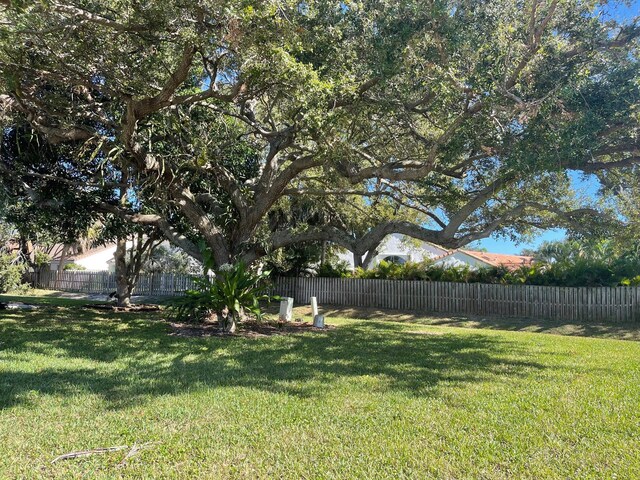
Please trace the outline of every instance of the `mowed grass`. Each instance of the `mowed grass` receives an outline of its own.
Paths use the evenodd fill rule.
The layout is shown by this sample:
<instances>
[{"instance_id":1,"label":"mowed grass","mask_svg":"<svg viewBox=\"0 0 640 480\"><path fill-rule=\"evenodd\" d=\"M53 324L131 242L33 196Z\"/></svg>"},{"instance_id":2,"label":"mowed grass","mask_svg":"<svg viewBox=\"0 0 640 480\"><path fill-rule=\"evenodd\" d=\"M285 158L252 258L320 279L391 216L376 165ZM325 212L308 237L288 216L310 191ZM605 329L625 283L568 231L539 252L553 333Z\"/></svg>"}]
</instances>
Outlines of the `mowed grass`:
<instances>
[{"instance_id":1,"label":"mowed grass","mask_svg":"<svg viewBox=\"0 0 640 480\"><path fill-rule=\"evenodd\" d=\"M14 302L52 306L81 306L89 304L95 304L106 303L107 295L103 295L104 300L96 300L88 299L86 294L77 294L51 290L37 289L30 289L23 293L18 293L12 292L0 295L0 302Z\"/></svg>"},{"instance_id":2,"label":"mowed grass","mask_svg":"<svg viewBox=\"0 0 640 480\"><path fill-rule=\"evenodd\" d=\"M490 478L640 478L640 342L368 320L328 319L339 328L328 332L258 338L184 338L169 335L167 325L151 314L101 314L75 307L45 306L38 312L0 312L0 478ZM73 451L146 442L158 442L119 466L126 451L50 463L57 455Z\"/></svg>"}]
</instances>

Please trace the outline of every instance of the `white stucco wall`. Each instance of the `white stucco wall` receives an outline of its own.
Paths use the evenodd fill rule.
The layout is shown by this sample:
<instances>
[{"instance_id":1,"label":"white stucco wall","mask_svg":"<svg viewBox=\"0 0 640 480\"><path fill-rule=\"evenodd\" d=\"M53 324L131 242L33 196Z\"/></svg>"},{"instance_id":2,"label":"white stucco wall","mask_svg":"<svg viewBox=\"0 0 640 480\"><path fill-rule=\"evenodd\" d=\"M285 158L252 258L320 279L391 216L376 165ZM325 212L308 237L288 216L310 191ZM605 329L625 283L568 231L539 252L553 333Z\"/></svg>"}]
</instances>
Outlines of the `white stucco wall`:
<instances>
[{"instance_id":1,"label":"white stucco wall","mask_svg":"<svg viewBox=\"0 0 640 480\"><path fill-rule=\"evenodd\" d=\"M106 249L95 254L75 260L74 263L81 265L87 269L85 270L98 271L115 271L114 258L116 247ZM109 264L110 260L112 264Z\"/></svg>"},{"instance_id":2,"label":"white stucco wall","mask_svg":"<svg viewBox=\"0 0 640 480\"><path fill-rule=\"evenodd\" d=\"M115 266L114 256L116 248L115 245L104 248L97 248L95 252L88 255L71 255L65 263L74 263L83 266L86 270L93 271L106 271L115 272ZM51 270L57 270L58 262L57 260L51 263ZM127 242L127 249L131 248L134 242Z\"/></svg>"},{"instance_id":3,"label":"white stucco wall","mask_svg":"<svg viewBox=\"0 0 640 480\"><path fill-rule=\"evenodd\" d=\"M425 242L417 242L399 234L393 234L386 237L378 249L379 253L375 258L372 266L376 265L387 257L392 256L397 256L402 258L406 261L417 262L438 257L447 253L447 250ZM347 263L352 268L354 267L353 256L352 252L344 252L338 255L339 259Z\"/></svg>"}]
</instances>

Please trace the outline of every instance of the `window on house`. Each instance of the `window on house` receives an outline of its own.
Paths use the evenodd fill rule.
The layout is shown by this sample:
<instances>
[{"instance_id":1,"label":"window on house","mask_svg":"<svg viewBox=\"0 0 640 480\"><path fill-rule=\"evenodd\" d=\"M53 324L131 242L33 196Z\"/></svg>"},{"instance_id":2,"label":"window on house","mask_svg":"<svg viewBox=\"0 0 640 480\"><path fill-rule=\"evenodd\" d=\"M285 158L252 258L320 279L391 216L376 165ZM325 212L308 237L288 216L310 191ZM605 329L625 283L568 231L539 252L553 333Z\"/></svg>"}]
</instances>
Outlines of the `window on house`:
<instances>
[{"instance_id":1,"label":"window on house","mask_svg":"<svg viewBox=\"0 0 640 480\"><path fill-rule=\"evenodd\" d=\"M391 255L386 257L383 259L385 262L401 265L406 263L406 259L402 257L395 255Z\"/></svg>"}]
</instances>

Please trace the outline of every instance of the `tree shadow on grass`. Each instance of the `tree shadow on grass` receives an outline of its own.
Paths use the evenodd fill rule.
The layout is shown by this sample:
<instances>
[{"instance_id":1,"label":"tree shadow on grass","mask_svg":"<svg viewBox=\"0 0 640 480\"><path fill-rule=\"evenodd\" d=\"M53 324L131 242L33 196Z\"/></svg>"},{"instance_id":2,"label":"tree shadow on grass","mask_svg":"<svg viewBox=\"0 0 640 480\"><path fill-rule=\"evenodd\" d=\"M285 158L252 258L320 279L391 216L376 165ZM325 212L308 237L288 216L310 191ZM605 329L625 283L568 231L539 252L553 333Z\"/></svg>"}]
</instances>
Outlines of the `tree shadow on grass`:
<instances>
[{"instance_id":1,"label":"tree shadow on grass","mask_svg":"<svg viewBox=\"0 0 640 480\"><path fill-rule=\"evenodd\" d=\"M498 337L472 333L446 334L435 332L409 332L400 324L369 322L357 322L326 332L252 339L244 338L185 338L168 335L168 326L150 316L131 316L112 314L88 314L84 311L70 309L66 311L32 312L0 316L0 362L15 367L0 369L0 409L27 402L29 392L48 395L68 395L86 392L100 395L113 410L143 403L151 396L169 395L218 387L247 387L302 397L323 396L336 383L346 379L357 389L359 379L373 377L380 379L376 388L422 396L436 396L441 385L456 386L494 378L525 377L546 368L517 344ZM28 354L58 358L48 368L42 359L43 368L34 372L20 364Z\"/></svg>"},{"instance_id":2,"label":"tree shadow on grass","mask_svg":"<svg viewBox=\"0 0 640 480\"><path fill-rule=\"evenodd\" d=\"M372 308L349 308L337 306L327 306L324 310L329 317L338 317L362 319L376 319L399 322L452 327L545 333L573 336L619 339L640 341L640 322L593 322L586 319L582 322L537 318L462 315L409 311L399 311L383 310ZM298 307L295 312L300 316L310 316L310 307Z\"/></svg>"}]
</instances>

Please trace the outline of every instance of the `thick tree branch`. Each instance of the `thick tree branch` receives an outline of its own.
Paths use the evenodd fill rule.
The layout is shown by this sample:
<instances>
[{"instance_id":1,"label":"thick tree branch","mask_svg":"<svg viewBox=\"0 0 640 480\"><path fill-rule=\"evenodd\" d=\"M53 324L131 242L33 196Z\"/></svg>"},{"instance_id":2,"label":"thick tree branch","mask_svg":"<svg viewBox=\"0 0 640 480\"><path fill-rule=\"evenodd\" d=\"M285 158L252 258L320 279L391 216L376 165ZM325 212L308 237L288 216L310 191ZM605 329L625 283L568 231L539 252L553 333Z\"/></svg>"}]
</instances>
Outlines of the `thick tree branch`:
<instances>
[{"instance_id":1,"label":"thick tree branch","mask_svg":"<svg viewBox=\"0 0 640 480\"><path fill-rule=\"evenodd\" d=\"M142 214L130 212L113 205L103 202L98 205L98 210L103 212L112 214L130 223L136 224L156 226L163 234L169 242L185 251L188 255L202 262L202 255L198 247L186 237L175 230L164 217L156 214Z\"/></svg>"},{"instance_id":2,"label":"thick tree branch","mask_svg":"<svg viewBox=\"0 0 640 480\"><path fill-rule=\"evenodd\" d=\"M453 215L443 232L447 236L453 236L472 213L483 205L504 187L514 180L518 175L514 172L510 172L502 175L490 183L484 188L478 192L463 206Z\"/></svg>"},{"instance_id":3,"label":"thick tree branch","mask_svg":"<svg viewBox=\"0 0 640 480\"><path fill-rule=\"evenodd\" d=\"M73 16L77 20L84 21L107 27L122 33L131 32L138 33L148 31L149 27L143 25L129 24L110 19L106 17L72 5L53 2L52 5L53 9L61 13Z\"/></svg>"}]
</instances>

